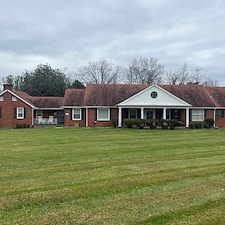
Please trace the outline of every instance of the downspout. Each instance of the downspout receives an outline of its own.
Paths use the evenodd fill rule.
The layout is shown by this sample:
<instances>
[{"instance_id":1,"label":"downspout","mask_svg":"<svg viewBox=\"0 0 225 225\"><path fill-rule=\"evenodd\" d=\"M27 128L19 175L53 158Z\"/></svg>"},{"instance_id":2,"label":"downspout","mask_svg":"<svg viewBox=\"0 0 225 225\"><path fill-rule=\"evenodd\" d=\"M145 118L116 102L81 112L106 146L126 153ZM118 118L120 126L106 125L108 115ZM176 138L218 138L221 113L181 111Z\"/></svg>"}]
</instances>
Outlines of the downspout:
<instances>
[{"instance_id":1,"label":"downspout","mask_svg":"<svg viewBox=\"0 0 225 225\"><path fill-rule=\"evenodd\" d=\"M86 127L88 127L88 108L86 108Z\"/></svg>"}]
</instances>

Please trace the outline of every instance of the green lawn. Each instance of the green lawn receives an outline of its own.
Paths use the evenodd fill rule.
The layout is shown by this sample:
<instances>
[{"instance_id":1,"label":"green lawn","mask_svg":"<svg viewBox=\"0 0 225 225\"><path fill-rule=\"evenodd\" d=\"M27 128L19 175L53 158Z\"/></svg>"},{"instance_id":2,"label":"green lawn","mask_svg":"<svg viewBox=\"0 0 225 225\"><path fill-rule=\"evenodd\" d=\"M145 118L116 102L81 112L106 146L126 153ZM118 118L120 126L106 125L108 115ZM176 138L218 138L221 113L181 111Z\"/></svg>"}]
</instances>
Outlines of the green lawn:
<instances>
[{"instance_id":1,"label":"green lawn","mask_svg":"<svg viewBox=\"0 0 225 225\"><path fill-rule=\"evenodd\" d=\"M186 129L178 130L150 130L128 129L98 128L55 128L53 129L0 129L0 224L54 225L75 224L99 225L106 224L120 225L125 224L139 225L150 224L201 224L212 225L225 224L225 130L190 130Z\"/></svg>"}]
</instances>

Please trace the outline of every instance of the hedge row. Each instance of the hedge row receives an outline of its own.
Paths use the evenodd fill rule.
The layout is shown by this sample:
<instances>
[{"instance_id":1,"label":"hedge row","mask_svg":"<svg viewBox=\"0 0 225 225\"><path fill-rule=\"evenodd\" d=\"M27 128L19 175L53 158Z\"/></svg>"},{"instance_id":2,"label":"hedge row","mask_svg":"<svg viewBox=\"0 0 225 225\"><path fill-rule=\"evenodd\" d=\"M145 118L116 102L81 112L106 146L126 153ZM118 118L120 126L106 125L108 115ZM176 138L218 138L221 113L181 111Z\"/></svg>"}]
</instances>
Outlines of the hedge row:
<instances>
[{"instance_id":1,"label":"hedge row","mask_svg":"<svg viewBox=\"0 0 225 225\"><path fill-rule=\"evenodd\" d=\"M189 128L192 129L196 129L207 128L209 129L213 127L214 123L214 119L210 118L207 118L203 121L205 122L194 122L189 125Z\"/></svg>"},{"instance_id":2,"label":"hedge row","mask_svg":"<svg viewBox=\"0 0 225 225\"><path fill-rule=\"evenodd\" d=\"M163 129L175 129L176 126L179 126L183 123L175 119L167 120L164 119L159 121L160 120L152 119L124 119L124 125L125 125L129 128L136 128L143 129L145 127L149 127L151 129L156 129L158 125L159 126Z\"/></svg>"}]
</instances>

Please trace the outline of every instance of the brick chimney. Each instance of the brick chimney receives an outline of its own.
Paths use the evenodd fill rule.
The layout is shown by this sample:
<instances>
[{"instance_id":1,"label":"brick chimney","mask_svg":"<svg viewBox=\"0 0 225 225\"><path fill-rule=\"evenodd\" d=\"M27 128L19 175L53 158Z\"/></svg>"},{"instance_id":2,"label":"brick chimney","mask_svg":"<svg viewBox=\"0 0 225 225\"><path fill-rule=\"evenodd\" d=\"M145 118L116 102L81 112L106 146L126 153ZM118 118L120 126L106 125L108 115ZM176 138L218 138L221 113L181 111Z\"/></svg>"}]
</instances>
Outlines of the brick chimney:
<instances>
[{"instance_id":1,"label":"brick chimney","mask_svg":"<svg viewBox=\"0 0 225 225\"><path fill-rule=\"evenodd\" d=\"M13 91L13 85L11 84L4 84L3 87L3 92L5 90L9 90Z\"/></svg>"}]
</instances>

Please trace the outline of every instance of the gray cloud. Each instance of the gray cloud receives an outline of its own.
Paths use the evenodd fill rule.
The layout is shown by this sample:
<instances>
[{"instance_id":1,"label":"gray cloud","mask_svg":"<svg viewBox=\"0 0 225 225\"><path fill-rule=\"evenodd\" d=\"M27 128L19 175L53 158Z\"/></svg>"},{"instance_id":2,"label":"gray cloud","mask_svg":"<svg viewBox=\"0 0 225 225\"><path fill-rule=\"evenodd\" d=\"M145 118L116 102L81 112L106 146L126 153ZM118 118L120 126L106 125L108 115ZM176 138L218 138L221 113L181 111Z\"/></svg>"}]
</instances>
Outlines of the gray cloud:
<instances>
[{"instance_id":1,"label":"gray cloud","mask_svg":"<svg viewBox=\"0 0 225 225\"><path fill-rule=\"evenodd\" d=\"M126 65L135 57L156 57L170 70L177 68L186 61L191 66L197 65L203 68L206 75L219 80L225 86L224 68L225 60L224 42L225 2L218 0L213 1L207 0L190 1L178 0L160 0L156 1L146 0L139 1L135 0L126 1L122 0L85 0L81 1L73 0L43 0L37 1L19 0L11 0L1 3L0 24L0 78L9 74L19 75L26 69L33 70L39 63L48 63L57 69L66 67L71 71L91 60L97 60L101 58L106 58L118 64Z\"/></svg>"}]
</instances>

